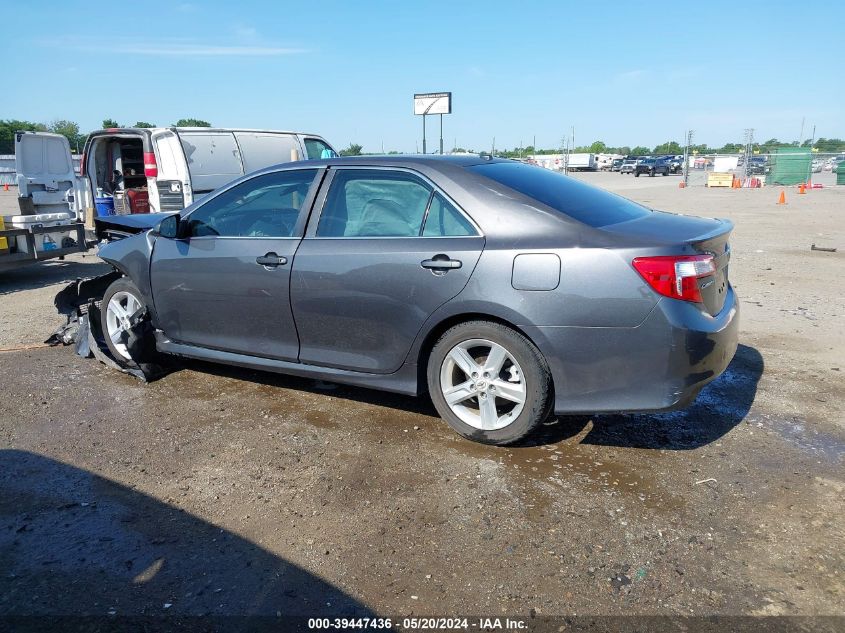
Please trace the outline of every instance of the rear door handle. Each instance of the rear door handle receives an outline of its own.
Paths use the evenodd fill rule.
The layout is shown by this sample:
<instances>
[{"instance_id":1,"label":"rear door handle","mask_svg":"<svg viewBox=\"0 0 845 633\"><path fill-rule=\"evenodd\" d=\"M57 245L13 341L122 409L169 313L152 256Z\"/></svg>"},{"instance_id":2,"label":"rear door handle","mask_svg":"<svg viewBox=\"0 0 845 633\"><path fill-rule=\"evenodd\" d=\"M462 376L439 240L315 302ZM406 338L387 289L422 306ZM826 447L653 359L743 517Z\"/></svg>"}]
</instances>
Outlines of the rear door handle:
<instances>
[{"instance_id":1,"label":"rear door handle","mask_svg":"<svg viewBox=\"0 0 845 633\"><path fill-rule=\"evenodd\" d=\"M422 260L421 265L423 268L435 270L445 270L458 269L462 267L462 261L450 259L447 255L439 254L430 259Z\"/></svg>"},{"instance_id":2,"label":"rear door handle","mask_svg":"<svg viewBox=\"0 0 845 633\"><path fill-rule=\"evenodd\" d=\"M263 266L268 267L275 267L280 265L284 265L287 263L287 259L285 257L277 255L275 252L270 252L262 256L256 257L256 263Z\"/></svg>"}]
</instances>

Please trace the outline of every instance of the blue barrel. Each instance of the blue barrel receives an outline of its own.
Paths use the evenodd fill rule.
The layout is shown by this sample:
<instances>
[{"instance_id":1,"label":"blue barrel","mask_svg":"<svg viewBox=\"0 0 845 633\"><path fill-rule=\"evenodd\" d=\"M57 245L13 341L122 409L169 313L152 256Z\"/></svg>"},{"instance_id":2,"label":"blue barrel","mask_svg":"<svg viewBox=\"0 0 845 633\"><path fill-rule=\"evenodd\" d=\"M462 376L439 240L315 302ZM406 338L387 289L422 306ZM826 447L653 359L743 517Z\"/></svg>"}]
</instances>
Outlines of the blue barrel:
<instances>
[{"instance_id":1,"label":"blue barrel","mask_svg":"<svg viewBox=\"0 0 845 633\"><path fill-rule=\"evenodd\" d=\"M109 216L115 215L114 206L114 199L111 197L95 197L95 205L98 217Z\"/></svg>"}]
</instances>

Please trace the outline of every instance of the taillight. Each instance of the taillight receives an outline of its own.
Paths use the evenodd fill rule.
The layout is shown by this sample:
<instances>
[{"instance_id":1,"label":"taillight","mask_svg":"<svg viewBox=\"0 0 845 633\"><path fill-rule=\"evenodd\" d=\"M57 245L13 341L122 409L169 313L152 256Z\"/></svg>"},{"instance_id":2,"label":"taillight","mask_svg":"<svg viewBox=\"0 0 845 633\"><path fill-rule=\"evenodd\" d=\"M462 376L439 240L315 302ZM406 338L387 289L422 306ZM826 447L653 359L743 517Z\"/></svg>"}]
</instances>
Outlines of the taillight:
<instances>
[{"instance_id":1,"label":"taillight","mask_svg":"<svg viewBox=\"0 0 845 633\"><path fill-rule=\"evenodd\" d=\"M714 274L716 269L713 255L706 254L691 256L667 256L634 258L632 265L655 291L664 296L694 302L702 302L698 279Z\"/></svg>"},{"instance_id":2,"label":"taillight","mask_svg":"<svg viewBox=\"0 0 845 633\"><path fill-rule=\"evenodd\" d=\"M153 178L157 177L157 165L154 152L144 152L143 155L144 169L144 173L146 177Z\"/></svg>"}]
</instances>

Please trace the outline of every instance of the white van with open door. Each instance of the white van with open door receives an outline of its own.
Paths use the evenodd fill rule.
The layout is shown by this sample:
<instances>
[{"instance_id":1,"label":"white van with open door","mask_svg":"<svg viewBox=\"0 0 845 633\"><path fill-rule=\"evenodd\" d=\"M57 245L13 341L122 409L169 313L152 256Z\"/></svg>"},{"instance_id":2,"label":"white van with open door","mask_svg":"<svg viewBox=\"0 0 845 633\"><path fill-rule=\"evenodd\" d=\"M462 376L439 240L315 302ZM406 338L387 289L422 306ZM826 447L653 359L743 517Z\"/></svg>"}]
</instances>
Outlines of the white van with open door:
<instances>
[{"instance_id":1,"label":"white van with open door","mask_svg":"<svg viewBox=\"0 0 845 633\"><path fill-rule=\"evenodd\" d=\"M91 228L97 211L108 214L179 211L204 195L247 173L280 163L308 159L331 158L338 154L322 137L312 134L266 130L170 127L166 128L115 128L92 132L87 139L82 158L81 171L88 183L90 194L84 197L85 225Z\"/></svg>"}]
</instances>

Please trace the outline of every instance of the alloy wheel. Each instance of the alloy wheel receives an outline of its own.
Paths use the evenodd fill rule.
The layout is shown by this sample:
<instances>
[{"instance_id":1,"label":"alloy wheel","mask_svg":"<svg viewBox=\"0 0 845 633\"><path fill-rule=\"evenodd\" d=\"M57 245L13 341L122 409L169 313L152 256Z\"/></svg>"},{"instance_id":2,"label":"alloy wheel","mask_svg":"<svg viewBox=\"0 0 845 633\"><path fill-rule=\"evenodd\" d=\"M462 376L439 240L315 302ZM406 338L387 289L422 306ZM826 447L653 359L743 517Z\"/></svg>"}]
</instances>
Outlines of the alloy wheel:
<instances>
[{"instance_id":1,"label":"alloy wheel","mask_svg":"<svg viewBox=\"0 0 845 633\"><path fill-rule=\"evenodd\" d=\"M140 300L131 293L124 291L118 291L108 301L106 317L107 335L110 339L116 351L126 360L131 360L125 341L124 334L131 328L130 317L142 307Z\"/></svg>"},{"instance_id":2,"label":"alloy wheel","mask_svg":"<svg viewBox=\"0 0 845 633\"><path fill-rule=\"evenodd\" d=\"M469 426L485 431L497 430L505 427L515 421L524 408L527 396L524 374L514 356L504 346L485 339L470 339L455 345L447 354L441 366L440 377L440 387L446 403L454 414Z\"/></svg>"}]
</instances>

